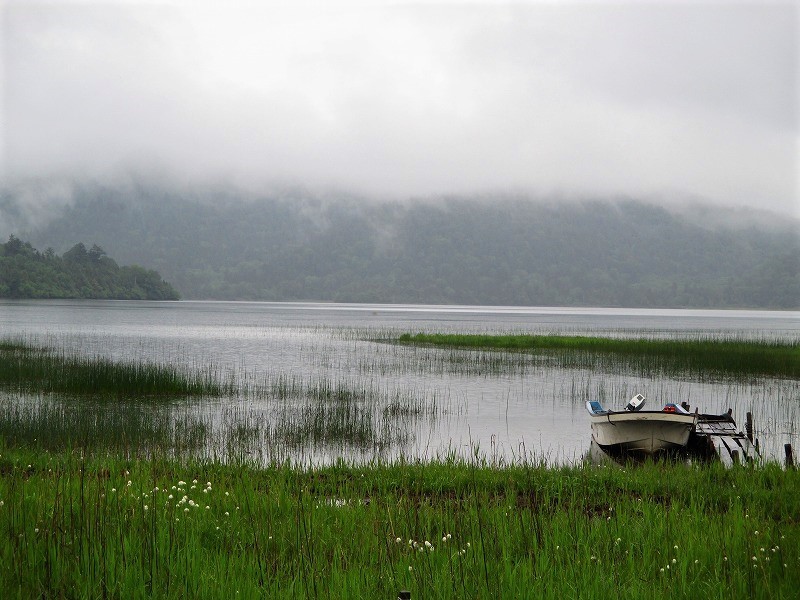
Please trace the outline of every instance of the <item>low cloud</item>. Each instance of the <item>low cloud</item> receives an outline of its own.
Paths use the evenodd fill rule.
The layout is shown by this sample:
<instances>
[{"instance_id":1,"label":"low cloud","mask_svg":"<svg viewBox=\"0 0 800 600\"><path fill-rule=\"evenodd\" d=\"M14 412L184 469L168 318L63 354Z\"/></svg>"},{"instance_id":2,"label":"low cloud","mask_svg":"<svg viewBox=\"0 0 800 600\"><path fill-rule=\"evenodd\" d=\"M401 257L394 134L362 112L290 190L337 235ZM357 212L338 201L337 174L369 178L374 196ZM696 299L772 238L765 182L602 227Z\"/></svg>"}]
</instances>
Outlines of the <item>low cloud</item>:
<instances>
[{"instance_id":1,"label":"low cloud","mask_svg":"<svg viewBox=\"0 0 800 600\"><path fill-rule=\"evenodd\" d=\"M798 4L597 3L313 5L169 2L165 4L10 1L3 10L4 149L2 156L5 177L100 176L136 169L167 171L188 180L223 179L256 186L277 181L344 188L397 197L507 189L553 193L656 195L660 198L695 196L720 204L753 206L798 215Z\"/></svg>"}]
</instances>

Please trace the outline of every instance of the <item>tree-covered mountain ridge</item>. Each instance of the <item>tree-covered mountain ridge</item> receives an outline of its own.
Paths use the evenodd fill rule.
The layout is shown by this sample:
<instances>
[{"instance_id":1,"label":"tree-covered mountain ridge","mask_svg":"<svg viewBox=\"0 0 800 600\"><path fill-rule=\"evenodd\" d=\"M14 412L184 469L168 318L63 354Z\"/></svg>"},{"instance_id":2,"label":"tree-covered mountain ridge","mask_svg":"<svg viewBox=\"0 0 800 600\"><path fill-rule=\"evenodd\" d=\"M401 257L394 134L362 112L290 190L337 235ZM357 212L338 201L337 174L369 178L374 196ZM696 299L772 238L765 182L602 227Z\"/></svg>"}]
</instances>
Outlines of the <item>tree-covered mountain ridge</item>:
<instances>
[{"instance_id":1,"label":"tree-covered mountain ridge","mask_svg":"<svg viewBox=\"0 0 800 600\"><path fill-rule=\"evenodd\" d=\"M11 235L6 243L0 245L0 298L57 299L75 298L99 299L176 300L180 297L175 289L163 280L157 272L134 265L121 267L96 244L87 250L83 243L76 244L61 256L56 255L51 247L41 253L29 243Z\"/></svg>"},{"instance_id":2,"label":"tree-covered mountain ridge","mask_svg":"<svg viewBox=\"0 0 800 600\"><path fill-rule=\"evenodd\" d=\"M546 202L511 196L454 197L382 203L340 194L333 198L298 190L254 197L229 188L187 191L142 184L117 187L95 184L75 186L71 197L47 222L19 233L41 247L67 248L75 239L91 239L125 262L149 265L165 275L187 299L205 299L552 306L597 306L796 309L800 306L800 246L797 221L761 222L755 212L708 207L675 211L631 199ZM6 191L0 199L0 211L20 210L13 193Z\"/></svg>"}]
</instances>

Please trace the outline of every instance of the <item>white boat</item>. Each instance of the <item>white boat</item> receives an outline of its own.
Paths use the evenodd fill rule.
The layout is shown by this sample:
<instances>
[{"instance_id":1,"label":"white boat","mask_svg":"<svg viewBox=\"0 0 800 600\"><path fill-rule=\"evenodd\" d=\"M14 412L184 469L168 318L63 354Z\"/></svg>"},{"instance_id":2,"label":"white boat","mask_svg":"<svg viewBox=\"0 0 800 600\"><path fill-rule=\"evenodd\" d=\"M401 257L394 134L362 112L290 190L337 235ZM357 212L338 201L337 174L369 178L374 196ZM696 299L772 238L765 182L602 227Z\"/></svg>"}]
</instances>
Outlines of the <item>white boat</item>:
<instances>
[{"instance_id":1,"label":"white boat","mask_svg":"<svg viewBox=\"0 0 800 600\"><path fill-rule=\"evenodd\" d=\"M661 410L649 411L642 410L645 402L644 396L638 395L633 397L623 411L605 410L598 401L586 401L586 408L590 415L592 435L593 440L604 450L608 450L650 455L665 451L683 448L688 443L690 434L696 425L698 417L697 412L691 413L679 405L668 403Z\"/></svg>"}]
</instances>

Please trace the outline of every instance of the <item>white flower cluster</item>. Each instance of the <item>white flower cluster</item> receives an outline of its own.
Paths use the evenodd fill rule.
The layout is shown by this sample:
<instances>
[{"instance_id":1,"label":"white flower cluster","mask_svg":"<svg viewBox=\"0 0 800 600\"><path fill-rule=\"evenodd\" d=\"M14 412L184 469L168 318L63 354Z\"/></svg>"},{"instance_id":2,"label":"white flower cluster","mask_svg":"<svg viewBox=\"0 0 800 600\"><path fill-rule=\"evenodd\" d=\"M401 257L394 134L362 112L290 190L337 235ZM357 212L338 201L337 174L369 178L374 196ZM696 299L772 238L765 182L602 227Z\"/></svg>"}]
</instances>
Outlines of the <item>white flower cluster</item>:
<instances>
[{"instance_id":1,"label":"white flower cluster","mask_svg":"<svg viewBox=\"0 0 800 600\"><path fill-rule=\"evenodd\" d=\"M422 543L410 538L407 541L407 546L411 551L422 552L427 551L430 553L434 552L436 548L433 543L428 540L424 540ZM462 557L471 546L471 545L468 541L465 548L457 550L456 554ZM443 544L450 542L452 538L452 534L448 533L443 534L441 539ZM402 537L396 537L395 541L397 545L403 543Z\"/></svg>"}]
</instances>

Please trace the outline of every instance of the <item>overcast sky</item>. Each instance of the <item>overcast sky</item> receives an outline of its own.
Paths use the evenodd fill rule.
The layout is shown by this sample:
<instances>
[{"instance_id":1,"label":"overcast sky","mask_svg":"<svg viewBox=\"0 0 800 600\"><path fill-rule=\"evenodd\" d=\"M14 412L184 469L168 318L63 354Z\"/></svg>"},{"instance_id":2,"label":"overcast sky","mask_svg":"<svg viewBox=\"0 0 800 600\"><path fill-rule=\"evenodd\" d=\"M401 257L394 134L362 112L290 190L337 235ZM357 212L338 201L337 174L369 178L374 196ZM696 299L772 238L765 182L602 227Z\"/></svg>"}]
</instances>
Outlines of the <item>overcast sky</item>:
<instances>
[{"instance_id":1,"label":"overcast sky","mask_svg":"<svg viewBox=\"0 0 800 600\"><path fill-rule=\"evenodd\" d=\"M697 3L677 2L437 2L178 2L0 0L2 43L2 173L5 178L60 175L101 176L151 168L194 180L229 179L250 185L293 182L396 197L495 190L648 196L664 200L694 196L718 203L755 206L800 216L798 142L798 2Z\"/></svg>"}]
</instances>

